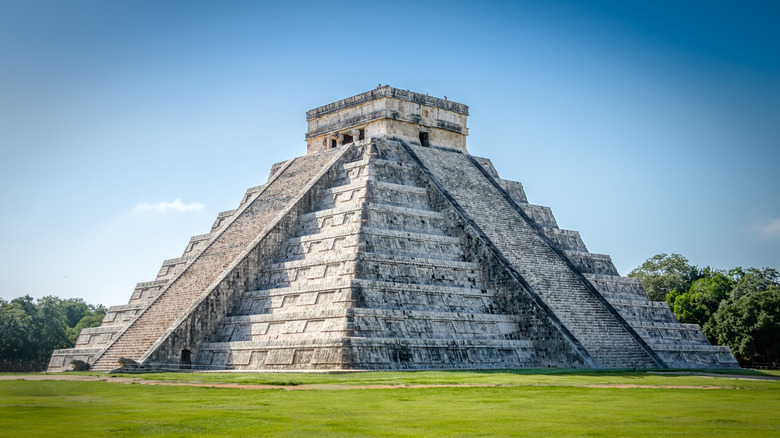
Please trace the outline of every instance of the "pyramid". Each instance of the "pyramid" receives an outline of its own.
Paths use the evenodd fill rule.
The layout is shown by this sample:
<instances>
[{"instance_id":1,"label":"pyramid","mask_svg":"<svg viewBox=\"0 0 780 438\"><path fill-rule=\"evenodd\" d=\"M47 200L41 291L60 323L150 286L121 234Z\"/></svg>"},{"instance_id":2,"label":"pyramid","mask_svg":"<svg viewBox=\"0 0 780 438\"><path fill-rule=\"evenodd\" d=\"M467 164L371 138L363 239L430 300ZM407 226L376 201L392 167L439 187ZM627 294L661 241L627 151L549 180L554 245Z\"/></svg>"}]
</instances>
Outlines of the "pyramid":
<instances>
[{"instance_id":1,"label":"pyramid","mask_svg":"<svg viewBox=\"0 0 780 438\"><path fill-rule=\"evenodd\" d=\"M69 370L71 359L83 360L99 371L117 368L120 357L171 368L257 370L486 369L533 367L595 368L738 368L729 348L710 345L697 325L679 323L666 303L649 301L637 280L619 276L609 256L589 253L577 232L559 228L549 208L528 203L521 183L500 178L490 160L470 155L466 148L468 106L458 103L387 86L308 111L307 155L274 165L267 183L247 190L237 209L220 213L209 233L191 237L182 257L164 261L156 280L137 284L128 304L110 308L100 327L83 329L74 348L53 352L48 371Z\"/></svg>"}]
</instances>

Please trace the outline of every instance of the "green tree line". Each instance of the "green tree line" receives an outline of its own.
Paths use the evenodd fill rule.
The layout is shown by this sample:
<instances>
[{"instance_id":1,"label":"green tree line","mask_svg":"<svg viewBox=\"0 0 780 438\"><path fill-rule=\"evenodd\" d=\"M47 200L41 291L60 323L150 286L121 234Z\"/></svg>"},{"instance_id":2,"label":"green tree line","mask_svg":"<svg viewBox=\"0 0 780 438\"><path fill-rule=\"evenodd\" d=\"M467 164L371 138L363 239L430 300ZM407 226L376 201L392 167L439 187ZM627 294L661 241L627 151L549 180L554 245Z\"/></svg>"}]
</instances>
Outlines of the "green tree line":
<instances>
[{"instance_id":1,"label":"green tree line","mask_svg":"<svg viewBox=\"0 0 780 438\"><path fill-rule=\"evenodd\" d=\"M627 275L639 279L649 299L657 301L666 301L681 322L699 324L711 343L729 346L737 359L744 367L759 363L776 364L780 362L780 275L777 270L770 268L736 268L728 270L715 270L710 267L700 268L693 265L682 255L661 253L652 257Z\"/></svg>"},{"instance_id":2,"label":"green tree line","mask_svg":"<svg viewBox=\"0 0 780 438\"><path fill-rule=\"evenodd\" d=\"M45 365L54 349L73 348L82 328L99 326L106 312L105 306L88 304L82 299L63 299L53 296L47 296L35 301L30 295L7 301L0 299L0 367L7 368L26 363L35 363L37 368Z\"/></svg>"}]
</instances>

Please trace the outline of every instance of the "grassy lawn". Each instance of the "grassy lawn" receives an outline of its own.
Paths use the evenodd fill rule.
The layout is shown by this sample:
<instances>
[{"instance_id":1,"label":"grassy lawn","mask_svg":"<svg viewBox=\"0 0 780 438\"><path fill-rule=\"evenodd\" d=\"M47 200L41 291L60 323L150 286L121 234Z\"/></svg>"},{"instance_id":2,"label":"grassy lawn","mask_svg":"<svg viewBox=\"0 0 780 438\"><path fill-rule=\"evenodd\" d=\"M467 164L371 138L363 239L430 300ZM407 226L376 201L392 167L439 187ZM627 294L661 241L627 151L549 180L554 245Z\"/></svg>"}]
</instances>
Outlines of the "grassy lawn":
<instances>
[{"instance_id":1,"label":"grassy lawn","mask_svg":"<svg viewBox=\"0 0 780 438\"><path fill-rule=\"evenodd\" d=\"M387 372L320 374L272 373L177 373L132 375L141 379L218 383L316 385L307 390L215 388L116 383L122 379L96 373L73 373L84 376L97 376L105 381L42 381L0 380L0 436L294 436L298 435L359 436L550 436L569 435L612 436L780 436L780 380L751 380L669 373L521 370L517 371L409 372ZM422 384L494 385L489 387L413 387ZM394 389L364 389L373 385L412 385Z\"/></svg>"},{"instance_id":2,"label":"grassy lawn","mask_svg":"<svg viewBox=\"0 0 780 438\"><path fill-rule=\"evenodd\" d=\"M527 386L532 385L573 386L601 384L676 385L714 385L712 378L693 375L686 371L656 372L571 370L549 369L522 369L518 370L453 371L385 372L290 373L233 373L229 372L157 373L147 373L130 375L145 380L164 380L168 381L253 384L282 385L305 385L328 384L361 386L366 385L473 385ZM774 371L729 370L725 371L708 372L708 374L721 374L749 376L780 376L780 372ZM745 387L766 387L761 381L732 379L720 380L721 385ZM129 377L121 374L116 377ZM101 373L90 373L96 375Z\"/></svg>"}]
</instances>

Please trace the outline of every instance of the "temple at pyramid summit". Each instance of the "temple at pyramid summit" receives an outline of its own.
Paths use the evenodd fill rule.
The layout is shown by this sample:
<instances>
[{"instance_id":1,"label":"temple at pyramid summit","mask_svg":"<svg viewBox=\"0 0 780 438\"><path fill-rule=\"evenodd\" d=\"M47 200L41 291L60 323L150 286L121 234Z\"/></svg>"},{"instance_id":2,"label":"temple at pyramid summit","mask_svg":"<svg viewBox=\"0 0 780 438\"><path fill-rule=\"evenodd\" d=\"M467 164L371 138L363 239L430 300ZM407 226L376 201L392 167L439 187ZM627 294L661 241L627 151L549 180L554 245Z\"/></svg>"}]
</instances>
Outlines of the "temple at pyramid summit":
<instances>
[{"instance_id":1,"label":"temple at pyramid summit","mask_svg":"<svg viewBox=\"0 0 780 438\"><path fill-rule=\"evenodd\" d=\"M490 160L468 154L467 105L383 85L373 90L308 111L307 155L273 165L266 183L248 189L236 209L220 213L208 232L191 238L180 257L164 261L156 279L138 284L126 305L111 307L100 326L83 330L74 348L54 351L48 371L69 370L73 361L84 361L97 370L118 369L120 357L152 367L227 370L350 370L483 369L537 367L588 368L738 368L729 348L711 345L696 325L679 323L666 303L649 301L637 280L620 276L607 255L589 253L578 232L558 228L550 208L528 203L521 183L500 178Z\"/></svg>"}]
</instances>

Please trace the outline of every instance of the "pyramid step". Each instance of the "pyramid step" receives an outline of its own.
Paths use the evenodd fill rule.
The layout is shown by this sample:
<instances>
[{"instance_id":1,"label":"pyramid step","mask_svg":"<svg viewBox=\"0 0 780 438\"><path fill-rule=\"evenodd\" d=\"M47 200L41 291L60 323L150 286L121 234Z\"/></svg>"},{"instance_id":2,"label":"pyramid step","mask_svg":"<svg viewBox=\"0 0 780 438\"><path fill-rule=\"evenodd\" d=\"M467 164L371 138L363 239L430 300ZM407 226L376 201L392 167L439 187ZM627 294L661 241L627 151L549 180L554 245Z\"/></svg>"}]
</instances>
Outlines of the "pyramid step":
<instances>
[{"instance_id":1,"label":"pyramid step","mask_svg":"<svg viewBox=\"0 0 780 438\"><path fill-rule=\"evenodd\" d=\"M333 254L340 254L346 252L355 252L360 242L359 224L352 223L341 227L336 227L325 230L324 232L295 237L288 239L281 244L279 253L274 260L275 263L281 263L291 261L310 260Z\"/></svg>"},{"instance_id":2,"label":"pyramid step","mask_svg":"<svg viewBox=\"0 0 780 438\"><path fill-rule=\"evenodd\" d=\"M703 345L710 345L708 340L701 331L699 326L695 324L686 324L663 322L637 322L631 324L635 329L647 339L648 343L659 342L682 342Z\"/></svg>"},{"instance_id":3,"label":"pyramid step","mask_svg":"<svg viewBox=\"0 0 780 438\"><path fill-rule=\"evenodd\" d=\"M477 263L427 258L365 253L348 253L279 263L268 264L258 276L257 283L261 288L285 287L304 284L310 281L318 281L325 278L330 278L335 281L352 276L367 279L380 279L393 278L396 282L434 284L456 286L475 285L481 283L481 273Z\"/></svg>"},{"instance_id":4,"label":"pyramid step","mask_svg":"<svg viewBox=\"0 0 780 438\"><path fill-rule=\"evenodd\" d=\"M381 280L392 279L396 282L407 283L449 285L477 285L482 283L480 266L476 263L461 261L444 260L422 257L414 257L366 253L359 253L357 259L357 264L355 274L356 278Z\"/></svg>"},{"instance_id":5,"label":"pyramid step","mask_svg":"<svg viewBox=\"0 0 780 438\"><path fill-rule=\"evenodd\" d=\"M190 262L194 260L194 256L190 255L173 259L169 259L164 261L160 269L156 278L157 281L162 280L170 280L176 277L179 273L183 271Z\"/></svg>"},{"instance_id":6,"label":"pyramid step","mask_svg":"<svg viewBox=\"0 0 780 438\"><path fill-rule=\"evenodd\" d=\"M350 204L350 205L333 208L299 215L297 224L293 234L299 236L327 232L334 228L352 225L360 226L361 220L361 204Z\"/></svg>"},{"instance_id":7,"label":"pyramid step","mask_svg":"<svg viewBox=\"0 0 780 438\"><path fill-rule=\"evenodd\" d=\"M638 279L634 278L610 275L588 274L584 274L589 281L601 292L606 295L609 294L624 294L631 295L639 299L649 301Z\"/></svg>"},{"instance_id":8,"label":"pyramid step","mask_svg":"<svg viewBox=\"0 0 780 438\"><path fill-rule=\"evenodd\" d=\"M461 341L422 339L386 338L349 338L345 339L239 342L206 344L196 358L198 366L214 369L259 370L288 369L331 369L335 366L345 369L428 369L509 368L526 367L538 361L531 342L516 340L467 340Z\"/></svg>"},{"instance_id":9,"label":"pyramid step","mask_svg":"<svg viewBox=\"0 0 780 438\"><path fill-rule=\"evenodd\" d=\"M233 314L242 315L296 311L303 311L311 308L354 307L389 309L429 310L463 312L488 312L496 306L493 297L493 293L483 288L445 286L355 279L348 281L335 282L324 279L324 281L312 282L296 287L284 287L246 291Z\"/></svg>"},{"instance_id":10,"label":"pyramid step","mask_svg":"<svg viewBox=\"0 0 780 438\"><path fill-rule=\"evenodd\" d=\"M405 161L404 158L399 157L395 159L387 159L368 156L361 160L346 163L341 167L345 171L351 171L357 169L365 168L370 165L379 168L385 167L403 171L420 172L417 168L409 165L408 160Z\"/></svg>"},{"instance_id":11,"label":"pyramid step","mask_svg":"<svg viewBox=\"0 0 780 438\"><path fill-rule=\"evenodd\" d=\"M390 160L372 157L368 157L367 159L345 164L339 174L338 183L343 184L359 179L367 177L379 181L414 186L419 184L420 178L419 170L405 162L400 161L400 159Z\"/></svg>"},{"instance_id":12,"label":"pyramid step","mask_svg":"<svg viewBox=\"0 0 780 438\"><path fill-rule=\"evenodd\" d=\"M528 203L528 201L525 192L521 183L517 181L507 180L499 178L497 173L490 160L479 157L473 157L480 162L483 167L490 171L492 176L498 181L501 186L508 194L512 198L519 204Z\"/></svg>"},{"instance_id":13,"label":"pyramid step","mask_svg":"<svg viewBox=\"0 0 780 438\"><path fill-rule=\"evenodd\" d=\"M466 312L446 312L427 310L416 311L408 310L380 309L370 308L348 308L344 309L316 309L296 312L265 314L243 315L226 316L219 324L233 324L267 322L279 322L297 320L308 320L321 318L370 317L380 317L394 319L423 320L428 319L457 320L468 320L474 322L507 322L516 323L517 317L513 315Z\"/></svg>"},{"instance_id":14,"label":"pyramid step","mask_svg":"<svg viewBox=\"0 0 780 438\"><path fill-rule=\"evenodd\" d=\"M370 253L411 257L418 257L422 256L429 259L433 259L457 261L463 261L465 256L464 248L460 239L451 237L426 233L392 230L387 230L369 226L360 231L365 244L365 251Z\"/></svg>"},{"instance_id":15,"label":"pyramid step","mask_svg":"<svg viewBox=\"0 0 780 438\"><path fill-rule=\"evenodd\" d=\"M564 250L583 251L587 252L587 249L578 232L576 231L562 229L555 227L542 226L542 229L544 233L559 249Z\"/></svg>"},{"instance_id":16,"label":"pyramid step","mask_svg":"<svg viewBox=\"0 0 780 438\"><path fill-rule=\"evenodd\" d=\"M401 231L444 236L448 225L446 218L440 213L429 209L411 208L381 204L373 204L369 203L339 207L300 215L298 224L293 234L297 236L302 236L326 232L346 226L357 226L365 224L371 227L395 231Z\"/></svg>"},{"instance_id":17,"label":"pyramid step","mask_svg":"<svg viewBox=\"0 0 780 438\"><path fill-rule=\"evenodd\" d=\"M347 184L324 189L317 193L320 197L313 209L318 210L329 209L362 201L368 202L402 206L416 208L428 208L429 204L427 190L421 187L378 181L369 176L351 181Z\"/></svg>"},{"instance_id":18,"label":"pyramid step","mask_svg":"<svg viewBox=\"0 0 780 438\"><path fill-rule=\"evenodd\" d=\"M533 348L533 342L526 340L498 339L489 339L467 340L462 341L446 339L430 339L387 337L377 337L373 338L346 338L318 339L274 340L250 341L206 342L201 345L201 351L206 352L253 350L267 349L343 347L346 341L354 347L381 346L386 347L394 345L398 346L437 347L444 347L464 349L491 347L496 348Z\"/></svg>"},{"instance_id":19,"label":"pyramid step","mask_svg":"<svg viewBox=\"0 0 780 438\"><path fill-rule=\"evenodd\" d=\"M524 211L529 218L541 226L549 228L558 228L554 215L549 207L525 203L517 203L520 209Z\"/></svg>"},{"instance_id":20,"label":"pyramid step","mask_svg":"<svg viewBox=\"0 0 780 438\"><path fill-rule=\"evenodd\" d=\"M605 295L612 305L621 315L627 321L636 328L637 324L646 323L678 323L678 321L666 303L636 300L630 299L615 299Z\"/></svg>"},{"instance_id":21,"label":"pyramid step","mask_svg":"<svg viewBox=\"0 0 780 438\"><path fill-rule=\"evenodd\" d=\"M356 316L348 320L344 318L327 318L320 316L315 316L310 319L296 320L283 319L276 322L261 322L227 324L222 326L216 336L220 342L317 339L352 338L368 338L394 336L405 339L446 339L454 341L492 339L521 339L525 337L517 330L517 325L511 321L486 321L476 322L465 319L416 319L400 320L389 318L361 316Z\"/></svg>"},{"instance_id":22,"label":"pyramid step","mask_svg":"<svg viewBox=\"0 0 780 438\"><path fill-rule=\"evenodd\" d=\"M581 251L563 250L563 252L580 272L590 274L609 275L618 276L618 272L612 262L610 256L601 254L590 253L586 251Z\"/></svg>"},{"instance_id":23,"label":"pyramid step","mask_svg":"<svg viewBox=\"0 0 780 438\"><path fill-rule=\"evenodd\" d=\"M183 257L188 256L194 256L202 252L205 248L218 233L214 232L198 235L191 237L187 245L183 254Z\"/></svg>"},{"instance_id":24,"label":"pyramid step","mask_svg":"<svg viewBox=\"0 0 780 438\"><path fill-rule=\"evenodd\" d=\"M433 211L416 208L409 208L380 204L369 204L364 207L364 220L372 226L390 230L416 232L431 234L446 235L449 225L447 218L441 213Z\"/></svg>"},{"instance_id":25,"label":"pyramid step","mask_svg":"<svg viewBox=\"0 0 780 438\"><path fill-rule=\"evenodd\" d=\"M144 308L145 303L141 302L131 302L132 303L126 305L114 306L109 307L102 321L101 327L104 326L123 326L127 324L136 316L138 312Z\"/></svg>"},{"instance_id":26,"label":"pyramid step","mask_svg":"<svg viewBox=\"0 0 780 438\"><path fill-rule=\"evenodd\" d=\"M404 292L412 294L426 294L441 293L465 295L478 295L486 293L486 291L477 286L444 286L427 284L399 283L392 281L388 281L364 279L353 279L355 278L337 282L328 280L317 282L311 282L305 285L294 287L283 287L261 288L243 293L245 297L273 295L284 295L292 293L304 293L330 291L354 287L365 289L369 288L380 289L385 289L389 291Z\"/></svg>"},{"instance_id":27,"label":"pyramid step","mask_svg":"<svg viewBox=\"0 0 780 438\"><path fill-rule=\"evenodd\" d=\"M418 195L427 195L427 189L416 185L394 183L385 181L376 180L372 176L368 175L351 181L348 184L336 186L326 189L321 189L317 195L327 198L347 193L351 193L368 188L373 188L379 190L395 191L401 193L408 193Z\"/></svg>"},{"instance_id":28,"label":"pyramid step","mask_svg":"<svg viewBox=\"0 0 780 438\"><path fill-rule=\"evenodd\" d=\"M370 203L399 206L406 208L411 208L430 209L430 202L427 189L421 187L378 181L368 180L366 195L365 201Z\"/></svg>"},{"instance_id":29,"label":"pyramid step","mask_svg":"<svg viewBox=\"0 0 780 438\"><path fill-rule=\"evenodd\" d=\"M401 265L406 266L410 265L466 271L475 271L479 269L478 263L461 261L445 260L422 257L417 257L370 253L365 252L357 253L333 254L329 251L329 255L311 259L297 260L268 264L265 269L270 272L275 271L287 271L308 268L320 268L317 273L322 274L311 278L321 278L326 276L323 270L330 265L341 264L348 262L356 262ZM397 276L389 276L388 278L397 278ZM423 281L428 277L422 277Z\"/></svg>"},{"instance_id":30,"label":"pyramid step","mask_svg":"<svg viewBox=\"0 0 780 438\"><path fill-rule=\"evenodd\" d=\"M288 239L282 243L279 257L276 262L308 259L346 251L356 252L359 245L364 252L412 256L424 254L428 258L448 260L463 260L464 252L459 239L441 235L417 232L389 230L368 226L360 227L356 222L339 227L334 227L318 233L294 237Z\"/></svg>"},{"instance_id":31,"label":"pyramid step","mask_svg":"<svg viewBox=\"0 0 780 438\"><path fill-rule=\"evenodd\" d=\"M224 211L219 213L215 221L212 226L211 231L214 232L218 231L221 227L228 223L231 218L238 212L238 209L234 209L232 210Z\"/></svg>"},{"instance_id":32,"label":"pyramid step","mask_svg":"<svg viewBox=\"0 0 780 438\"><path fill-rule=\"evenodd\" d=\"M292 245L315 242L325 239L351 236L359 234L381 237L400 238L436 243L455 245L462 244L461 239L439 234L434 234L416 231L392 230L365 225L361 228L359 223L350 223L340 228L335 228L312 234L296 236L288 238L282 245Z\"/></svg>"},{"instance_id":33,"label":"pyramid step","mask_svg":"<svg viewBox=\"0 0 780 438\"><path fill-rule=\"evenodd\" d=\"M305 235L323 231L333 227L339 227L345 224L367 222L375 226L391 230L418 232L443 235L446 224L446 220L442 214L431 210L416 208L408 208L384 204L361 204L322 210L301 215L294 235Z\"/></svg>"},{"instance_id":34,"label":"pyramid step","mask_svg":"<svg viewBox=\"0 0 780 438\"><path fill-rule=\"evenodd\" d=\"M367 178L361 178L361 179L350 181L346 184L332 187L327 189L321 189L318 194L319 199L314 205L312 210L314 211L331 209L343 206L356 206L367 197Z\"/></svg>"},{"instance_id":35,"label":"pyramid step","mask_svg":"<svg viewBox=\"0 0 780 438\"><path fill-rule=\"evenodd\" d=\"M75 348L93 348L102 349L117 335L122 328L122 326L116 325L102 325L98 327L86 328L81 331L76 341Z\"/></svg>"},{"instance_id":36,"label":"pyramid step","mask_svg":"<svg viewBox=\"0 0 780 438\"><path fill-rule=\"evenodd\" d=\"M159 294L170 281L169 279L165 279L161 280L154 280L154 281L138 283L135 287L128 304L145 304L157 297Z\"/></svg>"},{"instance_id":37,"label":"pyramid step","mask_svg":"<svg viewBox=\"0 0 780 438\"><path fill-rule=\"evenodd\" d=\"M248 291L243 294L241 300L231 313L237 315L295 312L323 308L357 308L427 310L451 312L493 313L498 311L498 306L495 300L495 293L485 288L479 280L463 284L451 285L411 283L403 283L391 281L377 281L356 279L349 281L349 275L308 280L291 284L274 283L271 288Z\"/></svg>"},{"instance_id":38,"label":"pyramid step","mask_svg":"<svg viewBox=\"0 0 780 438\"><path fill-rule=\"evenodd\" d=\"M443 214L429 209L411 208L407 208L395 206L378 204L367 204L365 205L359 204L343 207L339 207L311 212L299 215L299 221L307 221L331 217L342 214L360 212L363 210L371 210L383 213L400 214L411 214L425 218L436 219L444 219Z\"/></svg>"}]
</instances>

